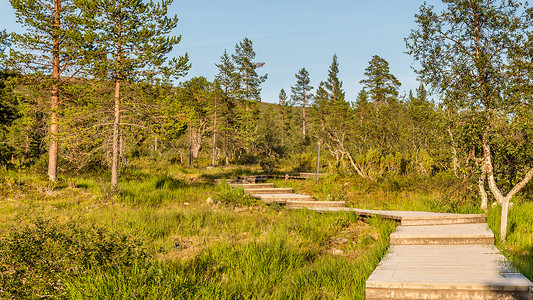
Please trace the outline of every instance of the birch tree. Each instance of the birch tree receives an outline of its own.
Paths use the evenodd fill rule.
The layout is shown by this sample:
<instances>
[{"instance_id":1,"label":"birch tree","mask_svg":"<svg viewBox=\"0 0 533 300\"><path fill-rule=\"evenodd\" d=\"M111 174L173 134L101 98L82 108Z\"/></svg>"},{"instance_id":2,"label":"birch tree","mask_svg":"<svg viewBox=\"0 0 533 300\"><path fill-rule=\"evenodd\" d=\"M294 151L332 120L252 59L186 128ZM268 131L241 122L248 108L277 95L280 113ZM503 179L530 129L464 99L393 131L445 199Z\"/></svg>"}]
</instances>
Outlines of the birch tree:
<instances>
[{"instance_id":1,"label":"birch tree","mask_svg":"<svg viewBox=\"0 0 533 300\"><path fill-rule=\"evenodd\" d=\"M514 66L510 55L514 49L521 48L527 34L531 29L531 10L517 0L504 1L492 0L473 1L469 0L445 0L445 9L441 12L436 12L432 6L425 4L420 7L420 11L415 17L418 28L413 30L406 40L408 51L421 66L416 70L422 80L439 93L454 96L445 98L446 106L455 107L463 113L470 112L476 114L481 129L476 133L481 144L472 146L479 152L481 164L479 187L482 198L482 208L486 209L487 201L484 182L488 182L489 188L495 199L502 205L501 228L501 240L505 239L507 228L507 217L510 199L528 183L533 176L533 166L526 166L523 178L513 186L506 195L502 192L496 181L492 144L498 131L497 124L506 125L498 120L502 119L513 120L520 103L524 104L527 98L517 95L509 70Z\"/></svg>"}]
</instances>

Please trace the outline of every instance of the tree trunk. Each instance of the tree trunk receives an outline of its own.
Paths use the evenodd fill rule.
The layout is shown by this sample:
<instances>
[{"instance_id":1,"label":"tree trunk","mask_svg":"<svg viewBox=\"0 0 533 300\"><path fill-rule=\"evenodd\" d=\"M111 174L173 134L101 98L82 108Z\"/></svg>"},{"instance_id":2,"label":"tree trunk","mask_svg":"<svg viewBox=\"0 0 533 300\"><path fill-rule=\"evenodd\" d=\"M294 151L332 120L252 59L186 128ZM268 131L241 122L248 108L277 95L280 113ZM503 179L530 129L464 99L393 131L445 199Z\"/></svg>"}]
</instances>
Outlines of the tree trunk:
<instances>
[{"instance_id":1,"label":"tree trunk","mask_svg":"<svg viewBox=\"0 0 533 300\"><path fill-rule=\"evenodd\" d=\"M53 82L51 92L51 105L50 128L50 142L49 155L48 172L49 180L53 181L57 181L58 139L59 130L58 123L59 93L59 88L58 83L60 75L60 66L59 51L60 47L59 38L60 20L61 0L54 0L54 26L53 41L52 74Z\"/></svg>"},{"instance_id":2,"label":"tree trunk","mask_svg":"<svg viewBox=\"0 0 533 300\"><path fill-rule=\"evenodd\" d=\"M192 132L192 128L190 125L189 130L189 162L188 164L190 169L192 167L193 163L192 145L193 143Z\"/></svg>"},{"instance_id":3,"label":"tree trunk","mask_svg":"<svg viewBox=\"0 0 533 300\"><path fill-rule=\"evenodd\" d=\"M304 87L303 91L302 108L302 119L303 135L305 138L306 134L306 109L305 111L306 103L305 86Z\"/></svg>"},{"instance_id":4,"label":"tree trunk","mask_svg":"<svg viewBox=\"0 0 533 300\"><path fill-rule=\"evenodd\" d=\"M112 154L111 182L113 189L118 189L118 183L119 171L118 173L119 165L119 161L120 139L120 88L121 82L117 78L115 86L114 109L113 137Z\"/></svg>"},{"instance_id":5,"label":"tree trunk","mask_svg":"<svg viewBox=\"0 0 533 300\"><path fill-rule=\"evenodd\" d=\"M486 193L484 182L485 182L486 174L484 173L482 173L479 178L478 181L478 186L481 199L481 208L485 211L487 210L488 200L487 191Z\"/></svg>"},{"instance_id":6,"label":"tree trunk","mask_svg":"<svg viewBox=\"0 0 533 300\"><path fill-rule=\"evenodd\" d=\"M111 184L113 189L118 190L119 164L120 138L120 94L121 82L123 78L120 70L122 66L122 45L121 41L122 27L121 17L119 15L117 23L118 25L117 32L118 36L117 49L117 54L115 63L116 73L115 83L114 106L113 140L112 150L113 152L112 158L111 177Z\"/></svg>"},{"instance_id":7,"label":"tree trunk","mask_svg":"<svg viewBox=\"0 0 533 300\"><path fill-rule=\"evenodd\" d=\"M228 143L228 133L226 129L225 131L224 143L225 159L225 165L228 166L229 164L229 160Z\"/></svg>"},{"instance_id":8,"label":"tree trunk","mask_svg":"<svg viewBox=\"0 0 533 300\"><path fill-rule=\"evenodd\" d=\"M217 139L217 101L215 97L214 110L214 115L213 134L213 146L212 161L212 165L214 168L217 164L217 149L216 145Z\"/></svg>"},{"instance_id":9,"label":"tree trunk","mask_svg":"<svg viewBox=\"0 0 533 300\"><path fill-rule=\"evenodd\" d=\"M455 145L455 143L451 129L448 127L447 131L448 131L450 137L452 154L452 158L454 175L457 177L458 177L458 164L457 153Z\"/></svg>"},{"instance_id":10,"label":"tree trunk","mask_svg":"<svg viewBox=\"0 0 533 300\"><path fill-rule=\"evenodd\" d=\"M156 135L154 138L154 153L157 154L158 154L158 139Z\"/></svg>"},{"instance_id":11,"label":"tree trunk","mask_svg":"<svg viewBox=\"0 0 533 300\"><path fill-rule=\"evenodd\" d=\"M490 189L493 195L498 203L502 204L501 224L500 231L500 238L503 242L505 240L507 231L507 225L508 213L510 201L514 195L518 192L530 181L533 176L533 167L528 171L522 181L515 185L508 194L504 197L499 189L496 184L493 172L493 167L491 161L490 146L487 141L483 141L484 158L483 162L486 171Z\"/></svg>"},{"instance_id":12,"label":"tree trunk","mask_svg":"<svg viewBox=\"0 0 533 300\"><path fill-rule=\"evenodd\" d=\"M283 111L281 113L281 145L284 146L285 146L285 115ZM285 109L282 106L281 110Z\"/></svg>"}]
</instances>

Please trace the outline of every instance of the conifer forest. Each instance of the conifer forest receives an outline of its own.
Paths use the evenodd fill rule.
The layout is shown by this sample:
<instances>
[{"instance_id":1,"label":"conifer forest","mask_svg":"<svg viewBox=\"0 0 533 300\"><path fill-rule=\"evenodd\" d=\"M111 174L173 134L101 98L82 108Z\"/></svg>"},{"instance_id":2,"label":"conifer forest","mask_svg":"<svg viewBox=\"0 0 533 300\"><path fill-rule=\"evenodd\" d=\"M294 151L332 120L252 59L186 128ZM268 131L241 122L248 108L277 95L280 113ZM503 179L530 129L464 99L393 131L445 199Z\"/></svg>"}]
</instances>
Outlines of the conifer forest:
<instances>
[{"instance_id":1,"label":"conifer forest","mask_svg":"<svg viewBox=\"0 0 533 300\"><path fill-rule=\"evenodd\" d=\"M498 247L521 273L533 280L533 7L519 0L443 0L443 10L424 3L413 17L416 25L405 38L405 51L414 61L420 87L405 94L385 57L369 56L357 98L347 98L343 85L352 84L339 76L343 60L362 59L325 53L331 60L327 74L310 74L308 65L294 71L294 80L279 88L279 99L261 99L262 84L271 78L261 68L270 58L254 51L254 41L244 37L219 55L216 76L183 78L195 64L186 52L174 57L180 43L178 16L168 9L174 0L9 0L23 32L0 31L0 299L363 299L365 281L383 256L395 222L378 218L365 219L351 214L317 214L307 210L289 211L278 205L268 205L214 180L249 175L269 175L269 181L324 200L341 200L356 208L468 213L485 213ZM320 180L286 180L302 172L321 172ZM321 83L312 87L311 78Z\"/></svg>"}]
</instances>

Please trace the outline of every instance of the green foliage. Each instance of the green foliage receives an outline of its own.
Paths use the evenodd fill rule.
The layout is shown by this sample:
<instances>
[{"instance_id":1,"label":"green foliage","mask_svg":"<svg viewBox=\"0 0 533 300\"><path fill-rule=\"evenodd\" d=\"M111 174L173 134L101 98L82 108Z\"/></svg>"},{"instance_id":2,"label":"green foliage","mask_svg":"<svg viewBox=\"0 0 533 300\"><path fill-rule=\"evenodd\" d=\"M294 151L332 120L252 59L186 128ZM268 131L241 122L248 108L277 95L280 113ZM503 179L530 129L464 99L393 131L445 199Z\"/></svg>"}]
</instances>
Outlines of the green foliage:
<instances>
[{"instance_id":1,"label":"green foliage","mask_svg":"<svg viewBox=\"0 0 533 300\"><path fill-rule=\"evenodd\" d=\"M75 5L74 0L63 0L56 6L54 1L44 1L10 0L18 22L27 28L26 33L14 33L11 39L12 45L8 65L11 69L20 70L25 74L35 75L36 84L44 84L45 88L50 88L52 84L56 85L67 82L56 76L51 80L39 76L43 74L52 75L52 73L66 74L79 71L83 65L82 61L84 57L85 37L86 32L82 30L81 21L77 16L80 9ZM58 60L54 61L55 56Z\"/></svg>"},{"instance_id":2,"label":"green foliage","mask_svg":"<svg viewBox=\"0 0 533 300\"><path fill-rule=\"evenodd\" d=\"M9 235L0 240L0 281L1 285L0 296L6 299L37 299L42 297L65 296L65 282L77 276L84 276L94 268L105 268L111 270L119 268L130 268L137 262L146 259L147 255L141 243L128 236L99 227L83 225L79 222L70 222L63 225L52 219L36 218L30 223L10 230Z\"/></svg>"},{"instance_id":3,"label":"green foliage","mask_svg":"<svg viewBox=\"0 0 533 300\"><path fill-rule=\"evenodd\" d=\"M83 19L79 21L90 31L93 45L99 55L94 62L94 75L112 78L120 81L128 79L147 79L151 82L161 75L164 80L171 78L183 76L190 67L187 54L179 57L168 59L167 54L172 51L173 47L180 42L181 37L171 35L172 30L176 28L178 20L177 16L167 16L168 9L173 0L165 0L160 3L131 0L122 1L118 4L109 0L91 1L77 0L76 4L83 12Z\"/></svg>"},{"instance_id":4,"label":"green foliage","mask_svg":"<svg viewBox=\"0 0 533 300\"><path fill-rule=\"evenodd\" d=\"M328 100L334 103L339 102L345 102L345 93L342 88L343 82L338 78L339 72L339 65L336 54L334 54L332 62L328 70L328 76L326 81L320 83L319 88L316 95L316 99L324 100Z\"/></svg>"},{"instance_id":5,"label":"green foliage","mask_svg":"<svg viewBox=\"0 0 533 300\"><path fill-rule=\"evenodd\" d=\"M264 241L257 241L244 244L222 243L204 250L192 260L181 263L165 264L153 264L147 268L135 267L121 271L96 269L89 274L77 278L66 284L69 297L80 299L88 297L113 298L129 298L136 297L146 299L177 298L182 299L249 299L253 298L286 299L316 298L337 299L364 299L364 282L375 267L386 250L386 239L381 239L389 234L392 228L381 222L374 222L380 232L379 244L374 246L369 253L354 261L345 258L320 255L318 249L303 248L281 236L270 236Z\"/></svg>"}]
</instances>

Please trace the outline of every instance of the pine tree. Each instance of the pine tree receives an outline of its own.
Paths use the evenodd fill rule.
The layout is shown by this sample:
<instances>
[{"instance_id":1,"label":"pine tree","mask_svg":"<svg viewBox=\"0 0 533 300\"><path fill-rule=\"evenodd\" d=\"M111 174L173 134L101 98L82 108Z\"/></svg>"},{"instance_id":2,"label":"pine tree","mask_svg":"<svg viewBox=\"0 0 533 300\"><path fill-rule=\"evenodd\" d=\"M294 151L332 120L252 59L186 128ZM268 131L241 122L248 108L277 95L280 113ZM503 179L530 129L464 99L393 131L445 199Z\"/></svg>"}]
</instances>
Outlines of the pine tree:
<instances>
[{"instance_id":1,"label":"pine tree","mask_svg":"<svg viewBox=\"0 0 533 300\"><path fill-rule=\"evenodd\" d=\"M221 103L220 112L221 126L221 130L224 135L224 146L225 164L229 166L229 146L233 137L230 133L234 130L235 118L235 98L237 97L239 86L238 74L232 57L228 55L226 49L220 59L220 64L215 64L218 69L218 73L215 77L215 85L220 93Z\"/></svg>"},{"instance_id":2,"label":"pine tree","mask_svg":"<svg viewBox=\"0 0 533 300\"><path fill-rule=\"evenodd\" d=\"M22 34L13 34L12 42L13 46L8 64L13 69L27 75L36 75L32 77L34 83L44 84L46 90L50 93L49 144L48 176L51 181L57 181L57 171L59 136L59 114L60 104L64 99L61 89L80 71L80 58L85 56L82 52L84 42L83 31L79 24L78 16L79 11L72 0L44 0L40 1L28 0L10 0L12 6L15 10L17 21L28 30ZM46 74L44 78L39 74Z\"/></svg>"},{"instance_id":3,"label":"pine tree","mask_svg":"<svg viewBox=\"0 0 533 300\"><path fill-rule=\"evenodd\" d=\"M237 151L244 153L251 150L252 152L255 146L253 139L257 126L257 120L259 115L259 111L255 102L262 100L260 95L261 89L260 85L266 80L267 75L259 76L256 70L264 65L264 63L254 61L256 53L253 49L253 45L251 40L245 38L242 42L238 43L235 48L235 53L232 57L235 63L238 75L239 88L236 91L238 100L235 109L236 117L234 146Z\"/></svg>"},{"instance_id":4,"label":"pine tree","mask_svg":"<svg viewBox=\"0 0 533 300\"><path fill-rule=\"evenodd\" d=\"M302 107L302 131L305 138L306 135L306 106L309 106L311 104L313 87L310 84L310 80L308 71L303 67L295 76L297 80L295 86L291 88L292 93L291 98L294 103Z\"/></svg>"},{"instance_id":5,"label":"pine tree","mask_svg":"<svg viewBox=\"0 0 533 300\"><path fill-rule=\"evenodd\" d=\"M401 84L395 76L390 73L389 68L389 63L384 59L377 55L374 55L369 63L369 65L365 70L364 74L367 78L360 81L364 86L365 90L369 93L371 98L377 105L388 104L396 100L398 96L398 90Z\"/></svg>"},{"instance_id":6,"label":"pine tree","mask_svg":"<svg viewBox=\"0 0 533 300\"><path fill-rule=\"evenodd\" d=\"M258 75L256 70L264 65L264 63L258 62L253 62L256 54L254 50L252 41L246 38L243 41L236 45L235 50L235 54L232 56L236 64L239 75L239 80L240 86L239 97L240 99L261 101L261 97L260 95L261 89L260 85L267 79L267 74L260 76Z\"/></svg>"},{"instance_id":7,"label":"pine tree","mask_svg":"<svg viewBox=\"0 0 533 300\"><path fill-rule=\"evenodd\" d=\"M93 31L95 48L101 59L94 62L95 75L104 79L111 79L114 83L114 109L111 183L114 189L118 188L119 154L121 135L120 129L121 121L121 106L124 97L122 93L122 84L128 80L145 80L152 81L158 79L159 74L163 79L182 76L189 68L187 53L181 57L168 60L167 55L180 40L181 36L170 36L171 31L176 27L178 21L177 16L167 17L167 10L174 0L164 0L157 4L152 1L132 0L77 0L84 13L84 24Z\"/></svg>"}]
</instances>

